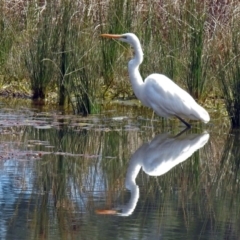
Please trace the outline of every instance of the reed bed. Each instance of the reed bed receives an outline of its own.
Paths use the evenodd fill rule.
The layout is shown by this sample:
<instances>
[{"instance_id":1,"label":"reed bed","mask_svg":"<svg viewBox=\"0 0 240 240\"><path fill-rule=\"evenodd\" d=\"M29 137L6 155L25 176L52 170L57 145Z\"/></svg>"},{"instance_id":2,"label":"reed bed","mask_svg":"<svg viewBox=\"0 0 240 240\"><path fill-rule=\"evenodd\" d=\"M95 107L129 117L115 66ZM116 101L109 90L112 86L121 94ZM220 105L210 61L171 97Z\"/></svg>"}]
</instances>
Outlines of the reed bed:
<instances>
[{"instance_id":1,"label":"reed bed","mask_svg":"<svg viewBox=\"0 0 240 240\"><path fill-rule=\"evenodd\" d=\"M160 72L171 78L181 86L188 90L193 97L202 103L209 102L207 106L214 107L211 103L212 98L224 98L227 111L231 119L231 124L235 127L240 125L239 120L234 120L239 116L238 97L234 92L238 83L238 34L240 18L239 12L240 6L239 1L235 0L225 2L217 1L205 1L197 2L192 0L182 1L156 1L144 0L110 1L88 0L72 2L68 0L40 1L14 1L2 1L0 6L1 18L1 40L6 44L1 44L0 56L1 60L1 75L8 74L3 70L6 65L9 73L14 68L15 77L30 82L35 98L45 98L48 92L55 91L58 96L58 104L65 106L70 103L74 112L87 114L93 110L97 100L107 97L128 97L133 95L127 75L126 62L132 53L128 46L111 41L100 39L99 34L104 32L115 33L134 32L139 36L145 53L145 58L140 70L144 78L152 72ZM13 62L12 54L17 52L25 64L8 64Z\"/></svg>"}]
</instances>

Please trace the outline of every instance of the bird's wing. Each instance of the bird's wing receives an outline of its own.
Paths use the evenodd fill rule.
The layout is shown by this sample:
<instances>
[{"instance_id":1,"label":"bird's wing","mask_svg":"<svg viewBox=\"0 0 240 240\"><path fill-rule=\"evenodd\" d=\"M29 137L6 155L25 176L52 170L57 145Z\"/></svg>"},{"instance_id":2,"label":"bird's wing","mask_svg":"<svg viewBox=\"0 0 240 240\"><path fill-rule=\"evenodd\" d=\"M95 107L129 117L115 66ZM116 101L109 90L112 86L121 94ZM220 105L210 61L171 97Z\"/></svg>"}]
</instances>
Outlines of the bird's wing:
<instances>
[{"instance_id":1,"label":"bird's wing","mask_svg":"<svg viewBox=\"0 0 240 240\"><path fill-rule=\"evenodd\" d=\"M145 101L146 101L149 107L153 108L154 111L161 116L166 117L176 115L186 117L190 114L192 114L192 109L197 106L194 100L187 92L182 89L171 80L165 76L160 74L153 74L146 78L144 83L145 87L144 88Z\"/></svg>"},{"instance_id":2,"label":"bird's wing","mask_svg":"<svg viewBox=\"0 0 240 240\"><path fill-rule=\"evenodd\" d=\"M155 137L152 142L149 143L149 146L144 153L145 158L142 164L144 171L148 174L154 176L159 176L165 173L174 167L178 164L184 161L190 157L195 151L201 148L208 142L209 138L209 134L205 132L201 134L190 134L177 137L172 137L165 135L165 142L162 135L162 134ZM158 142L158 137L160 141L160 145L156 145L155 142Z\"/></svg>"}]
</instances>

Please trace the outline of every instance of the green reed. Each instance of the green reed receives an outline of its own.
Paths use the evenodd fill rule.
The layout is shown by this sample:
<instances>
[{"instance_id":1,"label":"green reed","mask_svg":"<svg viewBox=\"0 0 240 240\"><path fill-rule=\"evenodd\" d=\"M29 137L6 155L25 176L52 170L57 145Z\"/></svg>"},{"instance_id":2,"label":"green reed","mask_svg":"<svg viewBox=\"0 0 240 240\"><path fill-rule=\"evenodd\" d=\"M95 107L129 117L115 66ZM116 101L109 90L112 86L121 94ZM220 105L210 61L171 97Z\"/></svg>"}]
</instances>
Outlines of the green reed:
<instances>
[{"instance_id":1,"label":"green reed","mask_svg":"<svg viewBox=\"0 0 240 240\"><path fill-rule=\"evenodd\" d=\"M30 4L28 8L29 14L28 24L27 41L28 43L24 52L23 57L26 68L28 72L29 77L33 94L32 99L45 99L46 89L49 84L54 78L54 65L50 62L55 60L55 56L58 37L55 30L54 15L55 12L54 5L49 3L46 8L41 12L35 8L36 6Z\"/></svg>"},{"instance_id":2,"label":"green reed","mask_svg":"<svg viewBox=\"0 0 240 240\"><path fill-rule=\"evenodd\" d=\"M9 80L6 80L13 76L11 69L10 71L8 68L8 61L11 56L12 47L16 41L16 34L15 27L17 24L19 19L17 18L11 21L11 14L8 15L7 12L6 7L7 3L4 3L2 0L0 3L0 77L0 84L9 84Z\"/></svg>"},{"instance_id":3,"label":"green reed","mask_svg":"<svg viewBox=\"0 0 240 240\"><path fill-rule=\"evenodd\" d=\"M9 25L4 21L3 16L3 11L0 4L0 41L0 70L2 73L2 68L3 68L8 58L8 55L12 46L13 42L13 38L14 39L12 35L11 26L7 26Z\"/></svg>"},{"instance_id":4,"label":"green reed","mask_svg":"<svg viewBox=\"0 0 240 240\"><path fill-rule=\"evenodd\" d=\"M201 98L204 93L204 89L206 81L206 77L208 64L208 56L203 55L204 51L205 35L204 26L206 22L205 3L203 3L203 6L200 6L196 3L191 2L189 8L185 10L186 12L186 22L187 26L186 37L189 38L187 44L188 57L187 58L186 81L188 89L190 93L193 97L197 99ZM203 8L199 12L199 7Z\"/></svg>"},{"instance_id":5,"label":"green reed","mask_svg":"<svg viewBox=\"0 0 240 240\"><path fill-rule=\"evenodd\" d=\"M233 128L240 126L240 94L239 96L240 88L240 37L239 33L240 21L239 14L232 9L232 15L229 25L225 25L223 30L225 32L221 36L222 39L218 45L219 51L217 66L218 73L217 75L224 98L225 103L228 114L231 120L231 124Z\"/></svg>"},{"instance_id":6,"label":"green reed","mask_svg":"<svg viewBox=\"0 0 240 240\"><path fill-rule=\"evenodd\" d=\"M59 31L59 42L58 59L57 64L60 71L59 85L59 104L64 105L67 99L71 105L75 113L82 113L85 115L91 112L91 103L93 95L93 89L94 83L92 80L94 77L94 71L91 70L95 67L93 60L90 65L92 49L93 49L92 38L88 39L90 34L84 34L87 20L86 19L87 9L78 12L74 11L77 9L78 5L69 1L64 1L59 15L57 24Z\"/></svg>"},{"instance_id":7,"label":"green reed","mask_svg":"<svg viewBox=\"0 0 240 240\"><path fill-rule=\"evenodd\" d=\"M74 113L81 113L85 115L90 113L93 102L93 96L96 74L95 68L96 68L95 62L96 56L91 52L94 48L93 39L91 28L91 20L88 16L89 3L86 1L86 5L81 6L78 2L73 2L66 0L60 3L57 1L53 1L45 6L44 10L36 18L35 9L29 8L31 19L28 21L31 22L30 32L29 36L30 40L24 56L26 67L28 71L33 91L33 98L45 98L46 92L50 85L52 89L56 89L58 94L58 101L59 105L65 106L70 103Z\"/></svg>"},{"instance_id":8,"label":"green reed","mask_svg":"<svg viewBox=\"0 0 240 240\"><path fill-rule=\"evenodd\" d=\"M141 71L144 78L153 72L161 73L175 80L177 71L176 60L177 48L175 44L176 43L174 38L179 38L177 28L176 28L175 34L172 34L171 30L176 23L176 21L173 21L170 16L172 9L171 5L167 5L162 8L160 4L155 2L149 1L149 10L147 11L139 12L137 15L137 29L138 35L142 44L144 52L144 61L141 67Z\"/></svg>"}]
</instances>

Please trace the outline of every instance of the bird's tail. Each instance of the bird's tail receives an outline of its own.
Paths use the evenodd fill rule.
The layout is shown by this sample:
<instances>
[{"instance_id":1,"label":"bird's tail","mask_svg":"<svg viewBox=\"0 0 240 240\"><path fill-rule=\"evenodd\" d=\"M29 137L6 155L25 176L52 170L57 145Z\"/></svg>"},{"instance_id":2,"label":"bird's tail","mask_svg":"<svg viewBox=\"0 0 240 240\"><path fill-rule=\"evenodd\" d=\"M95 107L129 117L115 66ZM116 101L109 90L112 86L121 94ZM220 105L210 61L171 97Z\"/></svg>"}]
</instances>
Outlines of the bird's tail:
<instances>
[{"instance_id":1,"label":"bird's tail","mask_svg":"<svg viewBox=\"0 0 240 240\"><path fill-rule=\"evenodd\" d=\"M200 107L200 111L198 112L200 112L199 116L200 114L200 119L205 123L209 122L210 121L210 117L209 114L203 107L199 106Z\"/></svg>"}]
</instances>

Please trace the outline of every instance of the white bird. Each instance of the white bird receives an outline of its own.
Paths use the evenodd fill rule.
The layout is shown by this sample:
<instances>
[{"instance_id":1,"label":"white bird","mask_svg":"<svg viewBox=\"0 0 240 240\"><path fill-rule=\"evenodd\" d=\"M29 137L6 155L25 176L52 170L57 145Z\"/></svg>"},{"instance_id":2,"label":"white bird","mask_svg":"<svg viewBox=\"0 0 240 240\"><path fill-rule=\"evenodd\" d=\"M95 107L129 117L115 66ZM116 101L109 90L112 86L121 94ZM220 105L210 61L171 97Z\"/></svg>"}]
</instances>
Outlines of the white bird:
<instances>
[{"instance_id":1,"label":"white bird","mask_svg":"<svg viewBox=\"0 0 240 240\"><path fill-rule=\"evenodd\" d=\"M129 75L132 87L134 92L136 96L142 103L144 105L153 109L156 114L162 117L166 118L175 116L185 124L189 128L192 126L182 118L185 118L196 120L200 120L205 123L209 122L210 118L208 112L202 107L193 99L191 95L181 88L170 79L164 75L160 74L154 73L150 75L143 81L143 80L139 72L139 66L143 60L143 53L142 48L140 42L138 38L135 34L131 33L127 33L123 34L101 34L102 37L114 39L119 40L123 42L129 43L133 48L136 55L129 61L128 66Z\"/></svg>"},{"instance_id":2,"label":"white bird","mask_svg":"<svg viewBox=\"0 0 240 240\"><path fill-rule=\"evenodd\" d=\"M202 147L208 142L209 138L209 134L205 132L201 134L197 134L181 135L181 133L174 137L173 137L168 134L161 134L155 137L151 142L145 143L140 147L136 151L132 156L130 160L126 175L125 186L131 193L131 197L129 201L126 205L120 206L114 209L106 210L97 210L96 213L99 214L113 214L121 216L128 216L132 214L136 207L139 197L139 188L136 183L136 179L141 168L142 168L145 173L150 176L160 176L166 173L179 164L183 162L189 158L192 154Z\"/></svg>"}]
</instances>

